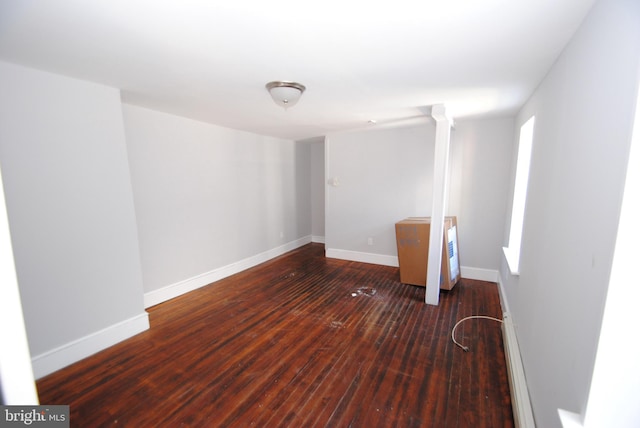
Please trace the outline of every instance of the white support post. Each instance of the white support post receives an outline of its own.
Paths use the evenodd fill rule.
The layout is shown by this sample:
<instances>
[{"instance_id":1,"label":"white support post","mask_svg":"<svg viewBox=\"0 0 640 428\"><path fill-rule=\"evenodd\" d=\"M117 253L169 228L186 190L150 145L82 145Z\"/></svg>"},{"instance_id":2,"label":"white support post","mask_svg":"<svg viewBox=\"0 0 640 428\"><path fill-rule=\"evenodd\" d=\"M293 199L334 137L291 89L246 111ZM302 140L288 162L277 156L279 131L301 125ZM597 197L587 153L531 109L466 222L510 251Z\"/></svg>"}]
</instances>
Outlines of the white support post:
<instances>
[{"instance_id":1,"label":"white support post","mask_svg":"<svg viewBox=\"0 0 640 428\"><path fill-rule=\"evenodd\" d=\"M429 245L425 300L426 304L438 305L439 300L444 224L448 184L447 180L448 176L449 153L451 121L446 115L444 105L433 105L431 114L436 123L433 188L433 195Z\"/></svg>"}]
</instances>

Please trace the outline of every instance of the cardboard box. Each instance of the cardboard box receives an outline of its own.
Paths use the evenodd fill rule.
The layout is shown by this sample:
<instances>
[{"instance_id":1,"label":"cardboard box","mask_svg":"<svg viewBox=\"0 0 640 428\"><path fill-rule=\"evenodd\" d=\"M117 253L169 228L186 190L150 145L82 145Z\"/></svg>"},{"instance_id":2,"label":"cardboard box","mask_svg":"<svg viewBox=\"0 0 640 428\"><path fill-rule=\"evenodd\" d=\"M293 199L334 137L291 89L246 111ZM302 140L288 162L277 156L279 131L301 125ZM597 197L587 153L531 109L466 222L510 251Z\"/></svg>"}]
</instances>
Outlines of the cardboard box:
<instances>
[{"instance_id":1,"label":"cardboard box","mask_svg":"<svg viewBox=\"0 0 640 428\"><path fill-rule=\"evenodd\" d=\"M426 286L426 277L428 262L428 252L431 224L431 217L412 217L396 223L396 233L400 278L401 283L422 286ZM457 217L445 217L445 224L443 242L440 288L448 290L452 289L460 278L460 273L457 238Z\"/></svg>"}]
</instances>

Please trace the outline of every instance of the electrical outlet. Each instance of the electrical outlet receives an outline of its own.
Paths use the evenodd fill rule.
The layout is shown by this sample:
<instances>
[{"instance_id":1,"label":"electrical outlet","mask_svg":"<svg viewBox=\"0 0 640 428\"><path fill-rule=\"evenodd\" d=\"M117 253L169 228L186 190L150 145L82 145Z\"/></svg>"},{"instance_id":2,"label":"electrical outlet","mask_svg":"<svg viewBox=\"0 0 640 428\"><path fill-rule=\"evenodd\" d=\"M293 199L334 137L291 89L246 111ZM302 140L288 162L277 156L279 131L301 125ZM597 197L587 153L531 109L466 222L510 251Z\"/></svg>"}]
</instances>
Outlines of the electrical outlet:
<instances>
[{"instance_id":1,"label":"electrical outlet","mask_svg":"<svg viewBox=\"0 0 640 428\"><path fill-rule=\"evenodd\" d=\"M373 237L368 237L367 242L368 245L370 246L374 245L374 241Z\"/></svg>"}]
</instances>

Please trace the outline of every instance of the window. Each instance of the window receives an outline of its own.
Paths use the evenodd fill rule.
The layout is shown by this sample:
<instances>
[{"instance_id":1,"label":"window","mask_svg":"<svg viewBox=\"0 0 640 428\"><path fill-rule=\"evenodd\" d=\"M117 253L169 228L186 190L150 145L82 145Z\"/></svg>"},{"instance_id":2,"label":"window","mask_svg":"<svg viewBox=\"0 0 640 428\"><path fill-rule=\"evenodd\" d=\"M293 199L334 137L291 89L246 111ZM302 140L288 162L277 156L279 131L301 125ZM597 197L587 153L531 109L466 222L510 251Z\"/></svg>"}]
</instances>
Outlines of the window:
<instances>
[{"instance_id":1,"label":"window","mask_svg":"<svg viewBox=\"0 0 640 428\"><path fill-rule=\"evenodd\" d=\"M511 223L508 247L504 249L505 256L511 273L515 275L519 274L519 264L522 234L530 165L535 117L531 117L527 122L522 125L520 131L514 190L512 206Z\"/></svg>"}]
</instances>

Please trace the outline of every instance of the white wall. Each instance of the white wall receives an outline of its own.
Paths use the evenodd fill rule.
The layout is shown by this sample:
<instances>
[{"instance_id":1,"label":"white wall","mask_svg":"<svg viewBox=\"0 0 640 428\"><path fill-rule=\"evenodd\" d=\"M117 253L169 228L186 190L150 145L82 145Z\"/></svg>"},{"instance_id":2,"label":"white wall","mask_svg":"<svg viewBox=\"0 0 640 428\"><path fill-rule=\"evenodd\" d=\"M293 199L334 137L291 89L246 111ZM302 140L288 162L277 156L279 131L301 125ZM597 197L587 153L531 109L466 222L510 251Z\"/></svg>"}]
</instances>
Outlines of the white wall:
<instances>
[{"instance_id":1,"label":"white wall","mask_svg":"<svg viewBox=\"0 0 640 428\"><path fill-rule=\"evenodd\" d=\"M124 104L123 108L138 226L145 294L168 288L175 288L190 278L201 277L197 286L207 285L218 270L262 254L266 256L255 260L262 261L272 255L271 251L279 248L283 251L311 240L310 159L310 145L237 131L164 113Z\"/></svg>"},{"instance_id":2,"label":"white wall","mask_svg":"<svg viewBox=\"0 0 640 428\"><path fill-rule=\"evenodd\" d=\"M368 257L369 261L393 265L397 256L394 223L409 216L429 215L431 202L430 187L432 174L435 128L431 123L411 127L370 130L338 133L327 136L325 143L327 154L327 180L337 179L339 183L336 187L326 183L326 246L328 255L341 257L348 253ZM373 245L368 245L368 238L373 238Z\"/></svg>"},{"instance_id":3,"label":"white wall","mask_svg":"<svg viewBox=\"0 0 640 428\"><path fill-rule=\"evenodd\" d=\"M311 187L311 209L312 235L316 241L324 242L325 237L325 152L324 137L310 142L311 152L311 167L310 171Z\"/></svg>"},{"instance_id":4,"label":"white wall","mask_svg":"<svg viewBox=\"0 0 640 428\"><path fill-rule=\"evenodd\" d=\"M149 326L143 306L142 279L133 200L130 182L119 91L95 84L0 62L0 158L17 272L27 332L36 376L49 372Z\"/></svg>"},{"instance_id":5,"label":"white wall","mask_svg":"<svg viewBox=\"0 0 640 428\"><path fill-rule=\"evenodd\" d=\"M510 166L514 144L514 118L496 118L479 120L458 120L451 135L449 195L448 212L458 216L460 264L467 268L485 269L496 272L500 267L505 220L511 170Z\"/></svg>"},{"instance_id":6,"label":"white wall","mask_svg":"<svg viewBox=\"0 0 640 428\"><path fill-rule=\"evenodd\" d=\"M640 370L638 366L638 355L640 355L640 342L628 339L637 335L637 303L640 299L640 287L629 286L629 278L636 277L637 248L640 237L640 228L635 224L640 217L640 205L638 197L640 193L640 91L636 100L634 127L625 182L624 193L614 255L597 353L587 406L583 419L585 428L606 426L625 427L637 427L640 423L640 407L637 402L640 392ZM640 84L640 69L637 80Z\"/></svg>"},{"instance_id":7,"label":"white wall","mask_svg":"<svg viewBox=\"0 0 640 428\"><path fill-rule=\"evenodd\" d=\"M518 127L534 113L536 117L530 178L525 217L519 278L511 276L504 260L501 269L502 284L516 327L537 426L560 427L557 408L583 413L592 373L613 255L630 140L640 57L640 3L629 0L598 1L540 86L518 116Z\"/></svg>"},{"instance_id":8,"label":"white wall","mask_svg":"<svg viewBox=\"0 0 640 428\"><path fill-rule=\"evenodd\" d=\"M337 187L326 184L327 198L327 249L330 256L397 266L397 252L394 223L409 216L431 216L433 163L435 136L435 127L430 121L420 125L334 134L327 137L327 181L336 176L341 184ZM459 121L451 134L450 178L447 214L458 216L460 256L464 274L486 278L486 271L496 280L499 268L513 144L513 118ZM373 238L374 245L366 244L369 237Z\"/></svg>"}]
</instances>

